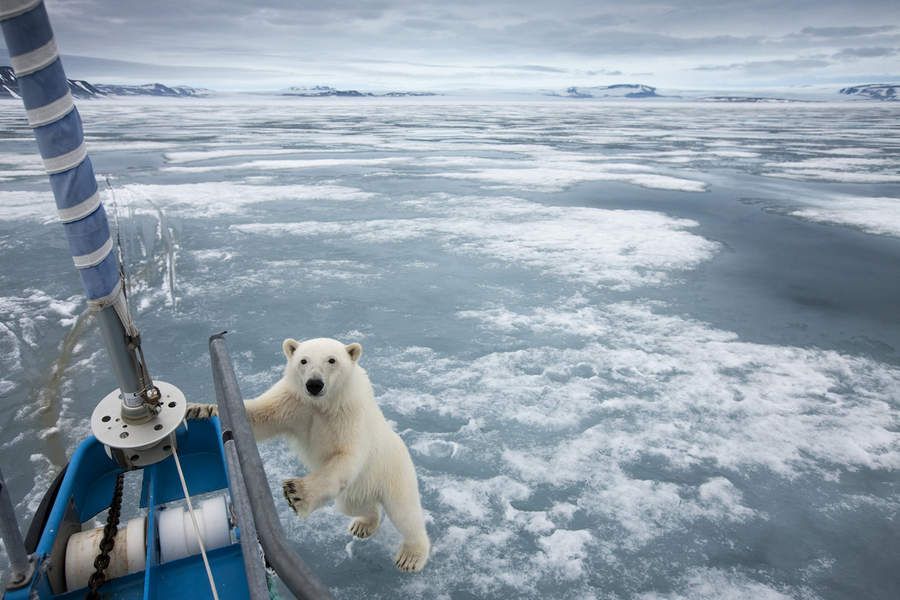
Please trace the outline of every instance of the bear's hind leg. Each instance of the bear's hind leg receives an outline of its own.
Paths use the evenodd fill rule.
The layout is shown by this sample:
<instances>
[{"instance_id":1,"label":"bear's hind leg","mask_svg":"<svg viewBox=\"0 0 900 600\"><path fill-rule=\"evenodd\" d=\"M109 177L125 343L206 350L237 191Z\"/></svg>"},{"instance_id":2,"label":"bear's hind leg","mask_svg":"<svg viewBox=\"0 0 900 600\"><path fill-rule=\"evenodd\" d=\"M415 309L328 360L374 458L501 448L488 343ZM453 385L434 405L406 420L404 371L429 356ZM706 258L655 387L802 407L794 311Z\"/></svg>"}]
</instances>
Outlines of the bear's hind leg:
<instances>
[{"instance_id":1,"label":"bear's hind leg","mask_svg":"<svg viewBox=\"0 0 900 600\"><path fill-rule=\"evenodd\" d=\"M371 537L379 527L381 518L380 511L376 509L373 513L366 516L361 516L354 519L349 526L349 532L354 536L361 539L365 539Z\"/></svg>"},{"instance_id":2,"label":"bear's hind leg","mask_svg":"<svg viewBox=\"0 0 900 600\"><path fill-rule=\"evenodd\" d=\"M424 524L424 518L416 489L414 494L407 494L407 498L387 500L384 505L386 511L390 519L404 538L399 550L394 559L396 568L405 572L418 572L422 570L427 562L430 550L430 544Z\"/></svg>"},{"instance_id":3,"label":"bear's hind leg","mask_svg":"<svg viewBox=\"0 0 900 600\"><path fill-rule=\"evenodd\" d=\"M336 500L336 506L343 514L357 518L352 520L348 528L349 532L354 536L361 539L365 539L373 535L380 525L381 519L381 510L379 505L371 499L361 499L349 497L345 495L340 495Z\"/></svg>"},{"instance_id":4,"label":"bear's hind leg","mask_svg":"<svg viewBox=\"0 0 900 600\"><path fill-rule=\"evenodd\" d=\"M395 565L400 571L407 572L418 572L422 570L427 562L429 553L427 541L425 544L419 543L411 544L404 541L400 549L395 557Z\"/></svg>"}]
</instances>

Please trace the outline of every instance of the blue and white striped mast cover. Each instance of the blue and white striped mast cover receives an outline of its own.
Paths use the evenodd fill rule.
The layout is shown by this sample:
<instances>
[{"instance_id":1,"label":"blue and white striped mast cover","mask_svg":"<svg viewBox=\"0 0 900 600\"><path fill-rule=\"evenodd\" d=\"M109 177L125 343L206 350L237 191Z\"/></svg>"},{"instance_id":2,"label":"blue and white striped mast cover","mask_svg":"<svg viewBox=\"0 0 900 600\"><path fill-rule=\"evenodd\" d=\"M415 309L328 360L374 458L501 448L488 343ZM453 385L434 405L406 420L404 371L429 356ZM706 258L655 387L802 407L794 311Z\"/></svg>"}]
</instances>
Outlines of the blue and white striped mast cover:
<instances>
[{"instance_id":1,"label":"blue and white striped mast cover","mask_svg":"<svg viewBox=\"0 0 900 600\"><path fill-rule=\"evenodd\" d=\"M80 274L88 300L108 299L118 291L120 275L106 214L101 201L92 165L85 146L80 115L75 107L59 55L43 0L0 0L0 20L12 67L19 82L19 91L24 103L29 124L33 129L55 199L60 220L64 228L74 263Z\"/></svg>"},{"instance_id":2,"label":"blue and white striped mast cover","mask_svg":"<svg viewBox=\"0 0 900 600\"><path fill-rule=\"evenodd\" d=\"M67 79L65 75L43 0L0 0L0 22L29 123L32 128L47 172L74 263L79 273L90 305L97 310L101 331L121 393L124 417L145 418L148 407L158 407L158 388L154 386L140 347L140 334L131 317L124 294L117 255L113 251L113 242L106 213L102 204L92 164L87 154L80 115L75 107Z\"/></svg>"}]
</instances>

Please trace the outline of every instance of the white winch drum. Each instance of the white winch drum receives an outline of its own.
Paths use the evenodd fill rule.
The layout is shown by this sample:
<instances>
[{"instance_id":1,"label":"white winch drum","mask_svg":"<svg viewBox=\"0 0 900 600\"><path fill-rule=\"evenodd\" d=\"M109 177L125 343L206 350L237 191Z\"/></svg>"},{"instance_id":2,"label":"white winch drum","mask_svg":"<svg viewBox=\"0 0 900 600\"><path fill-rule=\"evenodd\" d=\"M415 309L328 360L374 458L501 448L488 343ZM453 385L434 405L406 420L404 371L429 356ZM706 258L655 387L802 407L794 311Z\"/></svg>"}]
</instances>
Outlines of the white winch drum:
<instances>
[{"instance_id":1,"label":"white winch drum","mask_svg":"<svg viewBox=\"0 0 900 600\"><path fill-rule=\"evenodd\" d=\"M167 508L159 512L158 525L160 553L161 562L165 563L201 553L190 513L181 506ZM195 513L206 551L226 546L231 543L230 527L225 496L216 496L201 501Z\"/></svg>"},{"instance_id":2,"label":"white winch drum","mask_svg":"<svg viewBox=\"0 0 900 600\"><path fill-rule=\"evenodd\" d=\"M143 571L145 567L146 545L146 517L139 517L129 521L125 527L119 527L115 539L115 543L110 555L110 563L105 572L107 579L117 578L129 574ZM90 577L95 571L94 562L99 552L99 545L105 529L101 527L73 534L68 540L65 557L65 577L67 590L71 591L87 587Z\"/></svg>"}]
</instances>

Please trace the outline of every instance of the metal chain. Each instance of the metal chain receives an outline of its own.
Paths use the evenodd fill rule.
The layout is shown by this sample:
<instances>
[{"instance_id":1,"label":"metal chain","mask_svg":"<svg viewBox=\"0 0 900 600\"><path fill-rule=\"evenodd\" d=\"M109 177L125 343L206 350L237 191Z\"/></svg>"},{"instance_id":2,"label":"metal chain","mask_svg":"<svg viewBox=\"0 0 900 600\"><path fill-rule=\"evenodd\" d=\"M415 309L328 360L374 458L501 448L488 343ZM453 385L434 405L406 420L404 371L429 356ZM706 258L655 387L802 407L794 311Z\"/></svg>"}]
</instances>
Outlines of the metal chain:
<instances>
[{"instance_id":1,"label":"metal chain","mask_svg":"<svg viewBox=\"0 0 900 600\"><path fill-rule=\"evenodd\" d=\"M102 538L99 545L100 551L93 563L95 571L90 577L88 584L89 589L86 595L86 600L100 600L98 589L107 581L105 572L110 562L110 552L114 549L120 516L124 482L124 472L120 472L117 477L105 527Z\"/></svg>"}]
</instances>

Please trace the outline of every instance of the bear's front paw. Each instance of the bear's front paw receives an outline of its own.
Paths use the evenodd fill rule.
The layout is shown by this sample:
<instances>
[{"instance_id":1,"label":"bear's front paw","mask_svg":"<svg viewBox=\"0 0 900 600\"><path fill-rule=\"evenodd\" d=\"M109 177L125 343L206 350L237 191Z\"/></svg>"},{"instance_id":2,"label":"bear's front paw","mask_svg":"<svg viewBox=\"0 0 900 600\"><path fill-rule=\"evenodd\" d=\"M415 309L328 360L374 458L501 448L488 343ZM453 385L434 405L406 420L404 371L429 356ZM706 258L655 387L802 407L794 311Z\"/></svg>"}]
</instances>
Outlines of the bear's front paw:
<instances>
[{"instance_id":1,"label":"bear's front paw","mask_svg":"<svg viewBox=\"0 0 900 600\"><path fill-rule=\"evenodd\" d=\"M299 515L304 517L309 515L312 511L313 507L307 483L303 478L291 478L283 481L282 487L284 495L290 507Z\"/></svg>"},{"instance_id":2,"label":"bear's front paw","mask_svg":"<svg viewBox=\"0 0 900 600\"><path fill-rule=\"evenodd\" d=\"M218 416L218 410L217 405L209 404L203 404L189 403L186 410L185 419L189 420L208 419L214 416Z\"/></svg>"}]
</instances>

